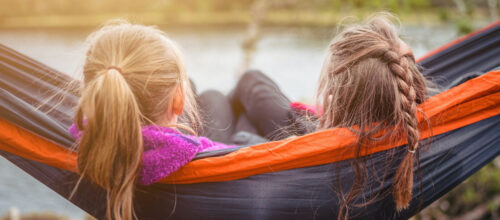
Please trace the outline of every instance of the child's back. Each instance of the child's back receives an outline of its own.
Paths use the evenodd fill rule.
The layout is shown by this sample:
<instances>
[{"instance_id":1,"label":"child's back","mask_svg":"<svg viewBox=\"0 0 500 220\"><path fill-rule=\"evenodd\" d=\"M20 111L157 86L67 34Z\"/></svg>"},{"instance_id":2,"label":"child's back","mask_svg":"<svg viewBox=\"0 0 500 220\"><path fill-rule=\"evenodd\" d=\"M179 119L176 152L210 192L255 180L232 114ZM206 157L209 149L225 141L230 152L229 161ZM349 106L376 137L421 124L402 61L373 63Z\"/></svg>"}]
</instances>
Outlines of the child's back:
<instances>
[{"instance_id":1,"label":"child's back","mask_svg":"<svg viewBox=\"0 0 500 220\"><path fill-rule=\"evenodd\" d=\"M83 70L84 80L80 101L76 111L75 124L70 131L78 140L78 168L82 177L86 177L107 190L107 219L133 219L133 196L136 179L143 184L150 184L167 176L193 159L197 152L212 149L231 147L202 138L183 134L173 128L181 128L194 133L200 122L196 105L180 53L175 44L166 37L164 33L155 28L121 22L105 26L88 37L89 45ZM177 123L180 116L183 120L187 125Z\"/></svg>"}]
</instances>

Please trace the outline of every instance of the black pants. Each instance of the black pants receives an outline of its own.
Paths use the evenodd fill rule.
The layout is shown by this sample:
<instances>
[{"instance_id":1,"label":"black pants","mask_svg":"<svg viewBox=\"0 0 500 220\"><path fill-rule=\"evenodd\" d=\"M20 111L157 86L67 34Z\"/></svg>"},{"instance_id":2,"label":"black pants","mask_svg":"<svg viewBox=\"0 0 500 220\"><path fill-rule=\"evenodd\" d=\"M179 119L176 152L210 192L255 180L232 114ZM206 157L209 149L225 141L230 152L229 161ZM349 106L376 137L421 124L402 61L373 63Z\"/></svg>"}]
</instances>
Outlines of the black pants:
<instances>
[{"instance_id":1,"label":"black pants","mask_svg":"<svg viewBox=\"0 0 500 220\"><path fill-rule=\"evenodd\" d=\"M215 90L210 90L203 93L199 96L199 102L204 118L205 123L203 135L208 137L216 141L227 143L234 143L234 135L240 132L245 132L255 134L270 140L278 140L291 135L302 134L307 130L300 126L296 126L299 116L290 109L290 101L282 92L277 85L268 77L259 71L249 70L242 75L235 88L227 97Z\"/></svg>"}]
</instances>

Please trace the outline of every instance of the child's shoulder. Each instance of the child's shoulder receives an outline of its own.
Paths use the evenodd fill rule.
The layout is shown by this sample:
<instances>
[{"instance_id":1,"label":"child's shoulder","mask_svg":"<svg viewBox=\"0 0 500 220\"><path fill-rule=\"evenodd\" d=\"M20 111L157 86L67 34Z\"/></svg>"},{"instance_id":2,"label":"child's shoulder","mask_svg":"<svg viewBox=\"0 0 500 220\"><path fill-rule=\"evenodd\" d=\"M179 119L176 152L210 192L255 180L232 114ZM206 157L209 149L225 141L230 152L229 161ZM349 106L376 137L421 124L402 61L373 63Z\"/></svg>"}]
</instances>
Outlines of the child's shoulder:
<instances>
[{"instance_id":1,"label":"child's shoulder","mask_svg":"<svg viewBox=\"0 0 500 220\"><path fill-rule=\"evenodd\" d=\"M143 133L144 145L145 151L152 149L156 149L164 147L182 148L186 148L197 149L198 151L215 150L233 147L237 147L234 145L228 145L214 141L213 141L206 137L201 137L190 135L183 134L177 130L172 128L167 127L151 126L144 126L143 129Z\"/></svg>"},{"instance_id":2,"label":"child's shoulder","mask_svg":"<svg viewBox=\"0 0 500 220\"><path fill-rule=\"evenodd\" d=\"M173 146L198 147L202 144L199 139L192 136L186 135L172 128L166 127L157 126L153 126L149 125L150 126L144 126L142 130L144 145L145 150L161 148L167 146Z\"/></svg>"}]
</instances>

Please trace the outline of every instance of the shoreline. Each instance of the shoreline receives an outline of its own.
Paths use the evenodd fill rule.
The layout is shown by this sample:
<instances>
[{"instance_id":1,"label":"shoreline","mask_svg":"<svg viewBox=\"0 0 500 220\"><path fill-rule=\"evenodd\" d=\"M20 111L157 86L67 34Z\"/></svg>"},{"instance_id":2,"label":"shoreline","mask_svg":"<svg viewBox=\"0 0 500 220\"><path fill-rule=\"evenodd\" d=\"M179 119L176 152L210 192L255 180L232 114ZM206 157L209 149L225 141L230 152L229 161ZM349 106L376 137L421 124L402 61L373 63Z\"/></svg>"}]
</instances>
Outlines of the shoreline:
<instances>
[{"instance_id":1,"label":"shoreline","mask_svg":"<svg viewBox=\"0 0 500 220\"><path fill-rule=\"evenodd\" d=\"M174 27L199 27L203 26L222 27L236 27L247 26L252 19L248 11L227 11L225 12L180 12L174 14L156 12L146 13L115 13L68 15L59 15L55 14L49 15L15 16L0 17L0 29L12 29L77 28L94 28L100 26L106 21L112 19L121 18L126 19L132 22L152 25ZM298 27L304 26L315 27L334 27L340 23L359 20L369 15L374 13L374 11L364 10L360 10L349 12L325 11L313 11L275 10L267 14L261 23L263 27L285 26ZM403 11L394 14L406 25L437 25L447 23L456 23L461 17L453 10L445 10L431 10L407 12ZM485 12L477 10L472 16L471 20L475 22L488 22L489 18ZM444 12L446 18L442 17Z\"/></svg>"}]
</instances>

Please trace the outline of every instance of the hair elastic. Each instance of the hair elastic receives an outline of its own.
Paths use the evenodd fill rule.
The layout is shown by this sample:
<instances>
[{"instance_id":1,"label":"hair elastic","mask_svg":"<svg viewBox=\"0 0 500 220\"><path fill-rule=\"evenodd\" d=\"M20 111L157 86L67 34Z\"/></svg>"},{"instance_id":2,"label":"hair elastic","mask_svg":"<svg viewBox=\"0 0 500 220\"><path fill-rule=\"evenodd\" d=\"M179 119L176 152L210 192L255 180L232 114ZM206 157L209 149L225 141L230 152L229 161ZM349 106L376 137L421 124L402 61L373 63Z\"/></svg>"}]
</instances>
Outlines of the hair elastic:
<instances>
[{"instance_id":1,"label":"hair elastic","mask_svg":"<svg viewBox=\"0 0 500 220\"><path fill-rule=\"evenodd\" d=\"M116 70L121 74L122 74L122 70L118 67L114 66L110 66L105 69L109 71L111 69L115 69Z\"/></svg>"},{"instance_id":2,"label":"hair elastic","mask_svg":"<svg viewBox=\"0 0 500 220\"><path fill-rule=\"evenodd\" d=\"M408 149L408 152L413 154L417 151L416 150L412 150Z\"/></svg>"}]
</instances>

